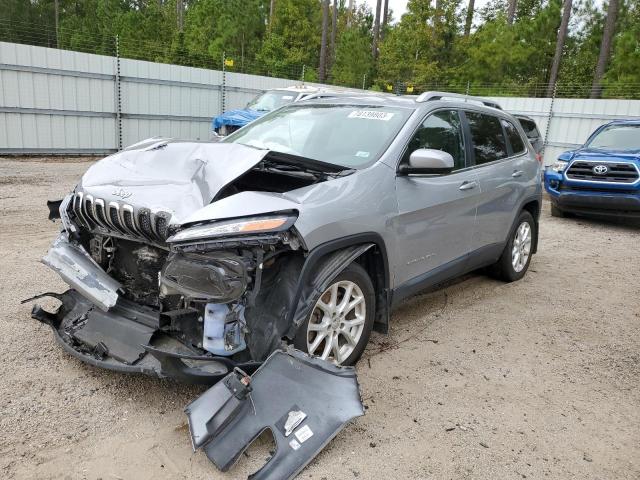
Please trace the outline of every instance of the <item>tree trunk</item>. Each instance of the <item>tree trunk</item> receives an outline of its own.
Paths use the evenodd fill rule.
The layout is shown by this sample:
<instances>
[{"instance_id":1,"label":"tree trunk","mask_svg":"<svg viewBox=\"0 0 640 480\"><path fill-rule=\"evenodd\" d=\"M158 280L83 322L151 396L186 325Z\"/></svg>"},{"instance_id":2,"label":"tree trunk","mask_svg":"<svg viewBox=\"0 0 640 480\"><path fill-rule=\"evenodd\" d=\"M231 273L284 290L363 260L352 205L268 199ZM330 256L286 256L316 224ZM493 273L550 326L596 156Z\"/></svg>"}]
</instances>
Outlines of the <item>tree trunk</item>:
<instances>
[{"instance_id":1,"label":"tree trunk","mask_svg":"<svg viewBox=\"0 0 640 480\"><path fill-rule=\"evenodd\" d=\"M377 60L378 54L378 43L380 35L380 26L381 4L381 0L377 0L376 5L376 12L373 31L372 54L374 61Z\"/></svg>"},{"instance_id":2,"label":"tree trunk","mask_svg":"<svg viewBox=\"0 0 640 480\"><path fill-rule=\"evenodd\" d=\"M552 97L557 79L563 52L564 47L566 40L569 22L571 14L572 4L572 0L564 0L562 18L560 28L558 32L555 52L552 64L546 95L548 97Z\"/></svg>"},{"instance_id":3,"label":"tree trunk","mask_svg":"<svg viewBox=\"0 0 640 480\"><path fill-rule=\"evenodd\" d=\"M518 0L509 0L508 3L507 20L509 25L512 25L514 21L516 10L516 1Z\"/></svg>"},{"instance_id":4,"label":"tree trunk","mask_svg":"<svg viewBox=\"0 0 640 480\"><path fill-rule=\"evenodd\" d=\"M384 0L383 16L383 20L382 25L383 32L388 23L389 9L389 0Z\"/></svg>"},{"instance_id":5,"label":"tree trunk","mask_svg":"<svg viewBox=\"0 0 640 480\"><path fill-rule=\"evenodd\" d=\"M332 15L331 32L331 38L330 47L332 63L336 53L336 47L337 25L338 1L339 0L334 0L333 5Z\"/></svg>"},{"instance_id":6,"label":"tree trunk","mask_svg":"<svg viewBox=\"0 0 640 480\"><path fill-rule=\"evenodd\" d=\"M442 0L436 0L435 3L434 24L438 26L441 22L441 15L442 9L441 11L442 5Z\"/></svg>"},{"instance_id":7,"label":"tree trunk","mask_svg":"<svg viewBox=\"0 0 640 480\"><path fill-rule=\"evenodd\" d=\"M619 0L609 0L609 3L607 11L607 16L604 28L600 51L594 77L591 93L591 98L601 98L602 90L601 82L605 72L610 55L613 37L615 33L615 29L617 20L619 4Z\"/></svg>"},{"instance_id":8,"label":"tree trunk","mask_svg":"<svg viewBox=\"0 0 640 480\"><path fill-rule=\"evenodd\" d=\"M274 17L275 1L276 0L270 0L269 18L268 23L268 29L271 30Z\"/></svg>"},{"instance_id":9,"label":"tree trunk","mask_svg":"<svg viewBox=\"0 0 640 480\"><path fill-rule=\"evenodd\" d=\"M56 43L56 47L60 49L59 32L59 0L54 0L55 18Z\"/></svg>"},{"instance_id":10,"label":"tree trunk","mask_svg":"<svg viewBox=\"0 0 640 480\"><path fill-rule=\"evenodd\" d=\"M472 24L474 12L475 2L475 0L469 0L468 5L465 23L464 32L464 36L467 37L470 35L470 31Z\"/></svg>"},{"instance_id":11,"label":"tree trunk","mask_svg":"<svg viewBox=\"0 0 640 480\"><path fill-rule=\"evenodd\" d=\"M322 84L326 79L326 70L327 50L327 46L329 7L329 0L323 0L322 9L322 26L321 47L320 51L319 74L319 80Z\"/></svg>"},{"instance_id":12,"label":"tree trunk","mask_svg":"<svg viewBox=\"0 0 640 480\"><path fill-rule=\"evenodd\" d=\"M179 32L183 32L184 20L184 0L177 0L176 5L177 27L177 28Z\"/></svg>"},{"instance_id":13,"label":"tree trunk","mask_svg":"<svg viewBox=\"0 0 640 480\"><path fill-rule=\"evenodd\" d=\"M354 13L355 9L354 2L354 0L349 0L348 6L347 17L347 26L351 26Z\"/></svg>"}]
</instances>

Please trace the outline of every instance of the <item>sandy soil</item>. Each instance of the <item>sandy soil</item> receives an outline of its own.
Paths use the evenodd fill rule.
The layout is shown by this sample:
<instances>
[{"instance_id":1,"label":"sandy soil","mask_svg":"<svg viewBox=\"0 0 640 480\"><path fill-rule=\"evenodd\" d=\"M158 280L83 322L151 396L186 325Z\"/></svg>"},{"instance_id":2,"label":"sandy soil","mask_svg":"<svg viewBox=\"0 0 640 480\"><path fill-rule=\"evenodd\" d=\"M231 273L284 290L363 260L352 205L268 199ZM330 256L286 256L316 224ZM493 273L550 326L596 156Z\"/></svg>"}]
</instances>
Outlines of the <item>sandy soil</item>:
<instances>
[{"instance_id":1,"label":"sandy soil","mask_svg":"<svg viewBox=\"0 0 640 480\"><path fill-rule=\"evenodd\" d=\"M301 473L300 478L319 479L348 478L455 478L494 479L539 478L640 479L640 229L587 220L550 218L546 205L541 226L541 245L527 276L521 282L505 284L474 274L445 289L413 298L395 312L389 336L375 335L357 371L368 412L350 425ZM47 220L46 199L61 198L90 164L0 160L0 333L0 477L26 479L224 479L244 478L267 458L269 443L262 441L245 455L231 472L221 475L202 453L192 453L183 408L204 389L143 377L101 371L69 357L56 345L48 328L29 318L30 306L19 304L23 298L46 291L62 291L65 285L39 261L59 227Z\"/></svg>"}]
</instances>

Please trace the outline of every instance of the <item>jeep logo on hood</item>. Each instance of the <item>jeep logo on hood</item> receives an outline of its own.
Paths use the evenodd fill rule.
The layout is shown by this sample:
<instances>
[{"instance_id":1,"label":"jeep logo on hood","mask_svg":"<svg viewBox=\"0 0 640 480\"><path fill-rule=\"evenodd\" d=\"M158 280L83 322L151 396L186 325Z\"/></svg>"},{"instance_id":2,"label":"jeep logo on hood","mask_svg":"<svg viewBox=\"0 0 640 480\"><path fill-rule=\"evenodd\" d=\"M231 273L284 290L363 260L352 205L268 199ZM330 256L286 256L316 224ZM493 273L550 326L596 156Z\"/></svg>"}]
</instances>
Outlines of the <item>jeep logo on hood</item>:
<instances>
[{"instance_id":1,"label":"jeep logo on hood","mask_svg":"<svg viewBox=\"0 0 640 480\"><path fill-rule=\"evenodd\" d=\"M132 194L131 192L127 191L122 188L121 188L113 191L112 195L125 199L129 198Z\"/></svg>"}]
</instances>

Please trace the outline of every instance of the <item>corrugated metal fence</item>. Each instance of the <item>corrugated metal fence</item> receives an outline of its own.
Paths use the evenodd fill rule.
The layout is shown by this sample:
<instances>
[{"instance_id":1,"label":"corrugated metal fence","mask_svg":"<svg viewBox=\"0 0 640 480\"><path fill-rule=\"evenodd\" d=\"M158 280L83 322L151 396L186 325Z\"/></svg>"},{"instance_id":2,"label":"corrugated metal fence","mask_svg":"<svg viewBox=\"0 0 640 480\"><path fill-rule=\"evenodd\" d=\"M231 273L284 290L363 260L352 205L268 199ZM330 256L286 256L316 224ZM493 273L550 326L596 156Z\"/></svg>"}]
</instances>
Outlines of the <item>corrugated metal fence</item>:
<instances>
[{"instance_id":1,"label":"corrugated metal fence","mask_svg":"<svg viewBox=\"0 0 640 480\"><path fill-rule=\"evenodd\" d=\"M241 108L258 93L266 89L292 85L291 80L163 64L17 44L0 42L0 154L77 154L108 153L151 136L165 136L189 139L205 139L209 137L211 118L225 109ZM640 100L602 100L495 97L505 110L529 115L537 121L540 131L548 139L545 158L549 163L563 150L581 144L597 126L614 118L640 117Z\"/></svg>"},{"instance_id":2,"label":"corrugated metal fence","mask_svg":"<svg viewBox=\"0 0 640 480\"><path fill-rule=\"evenodd\" d=\"M493 97L504 109L512 113L528 115L535 120L546 142L544 156L546 164L552 163L560 153L583 144L589 135L599 126L612 120L630 118L640 119L640 100L617 100L567 99L507 97Z\"/></svg>"}]
</instances>

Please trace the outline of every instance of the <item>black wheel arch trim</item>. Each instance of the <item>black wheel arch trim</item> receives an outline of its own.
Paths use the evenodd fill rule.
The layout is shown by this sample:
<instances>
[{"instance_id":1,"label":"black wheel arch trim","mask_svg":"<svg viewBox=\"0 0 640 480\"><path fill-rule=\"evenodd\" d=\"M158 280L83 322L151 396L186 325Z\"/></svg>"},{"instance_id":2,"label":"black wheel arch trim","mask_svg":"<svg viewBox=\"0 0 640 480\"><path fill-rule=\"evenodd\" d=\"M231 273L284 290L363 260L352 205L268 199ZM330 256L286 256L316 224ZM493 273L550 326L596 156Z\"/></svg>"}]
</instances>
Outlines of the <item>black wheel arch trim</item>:
<instances>
[{"instance_id":1,"label":"black wheel arch trim","mask_svg":"<svg viewBox=\"0 0 640 480\"><path fill-rule=\"evenodd\" d=\"M300 308L300 302L305 285L310 284L311 276L315 271L330 254L355 246L368 244L377 250L382 258L382 288L377 288L376 294L376 317L374 323L374 330L387 334L390 314L390 279L388 255L385 242L381 235L375 232L365 232L340 238L323 243L310 251L305 260L297 284L295 294L287 312L287 323L293 325L297 313ZM336 275L358 257L365 253L368 247L349 260L337 271ZM376 286L376 279L371 278Z\"/></svg>"}]
</instances>

